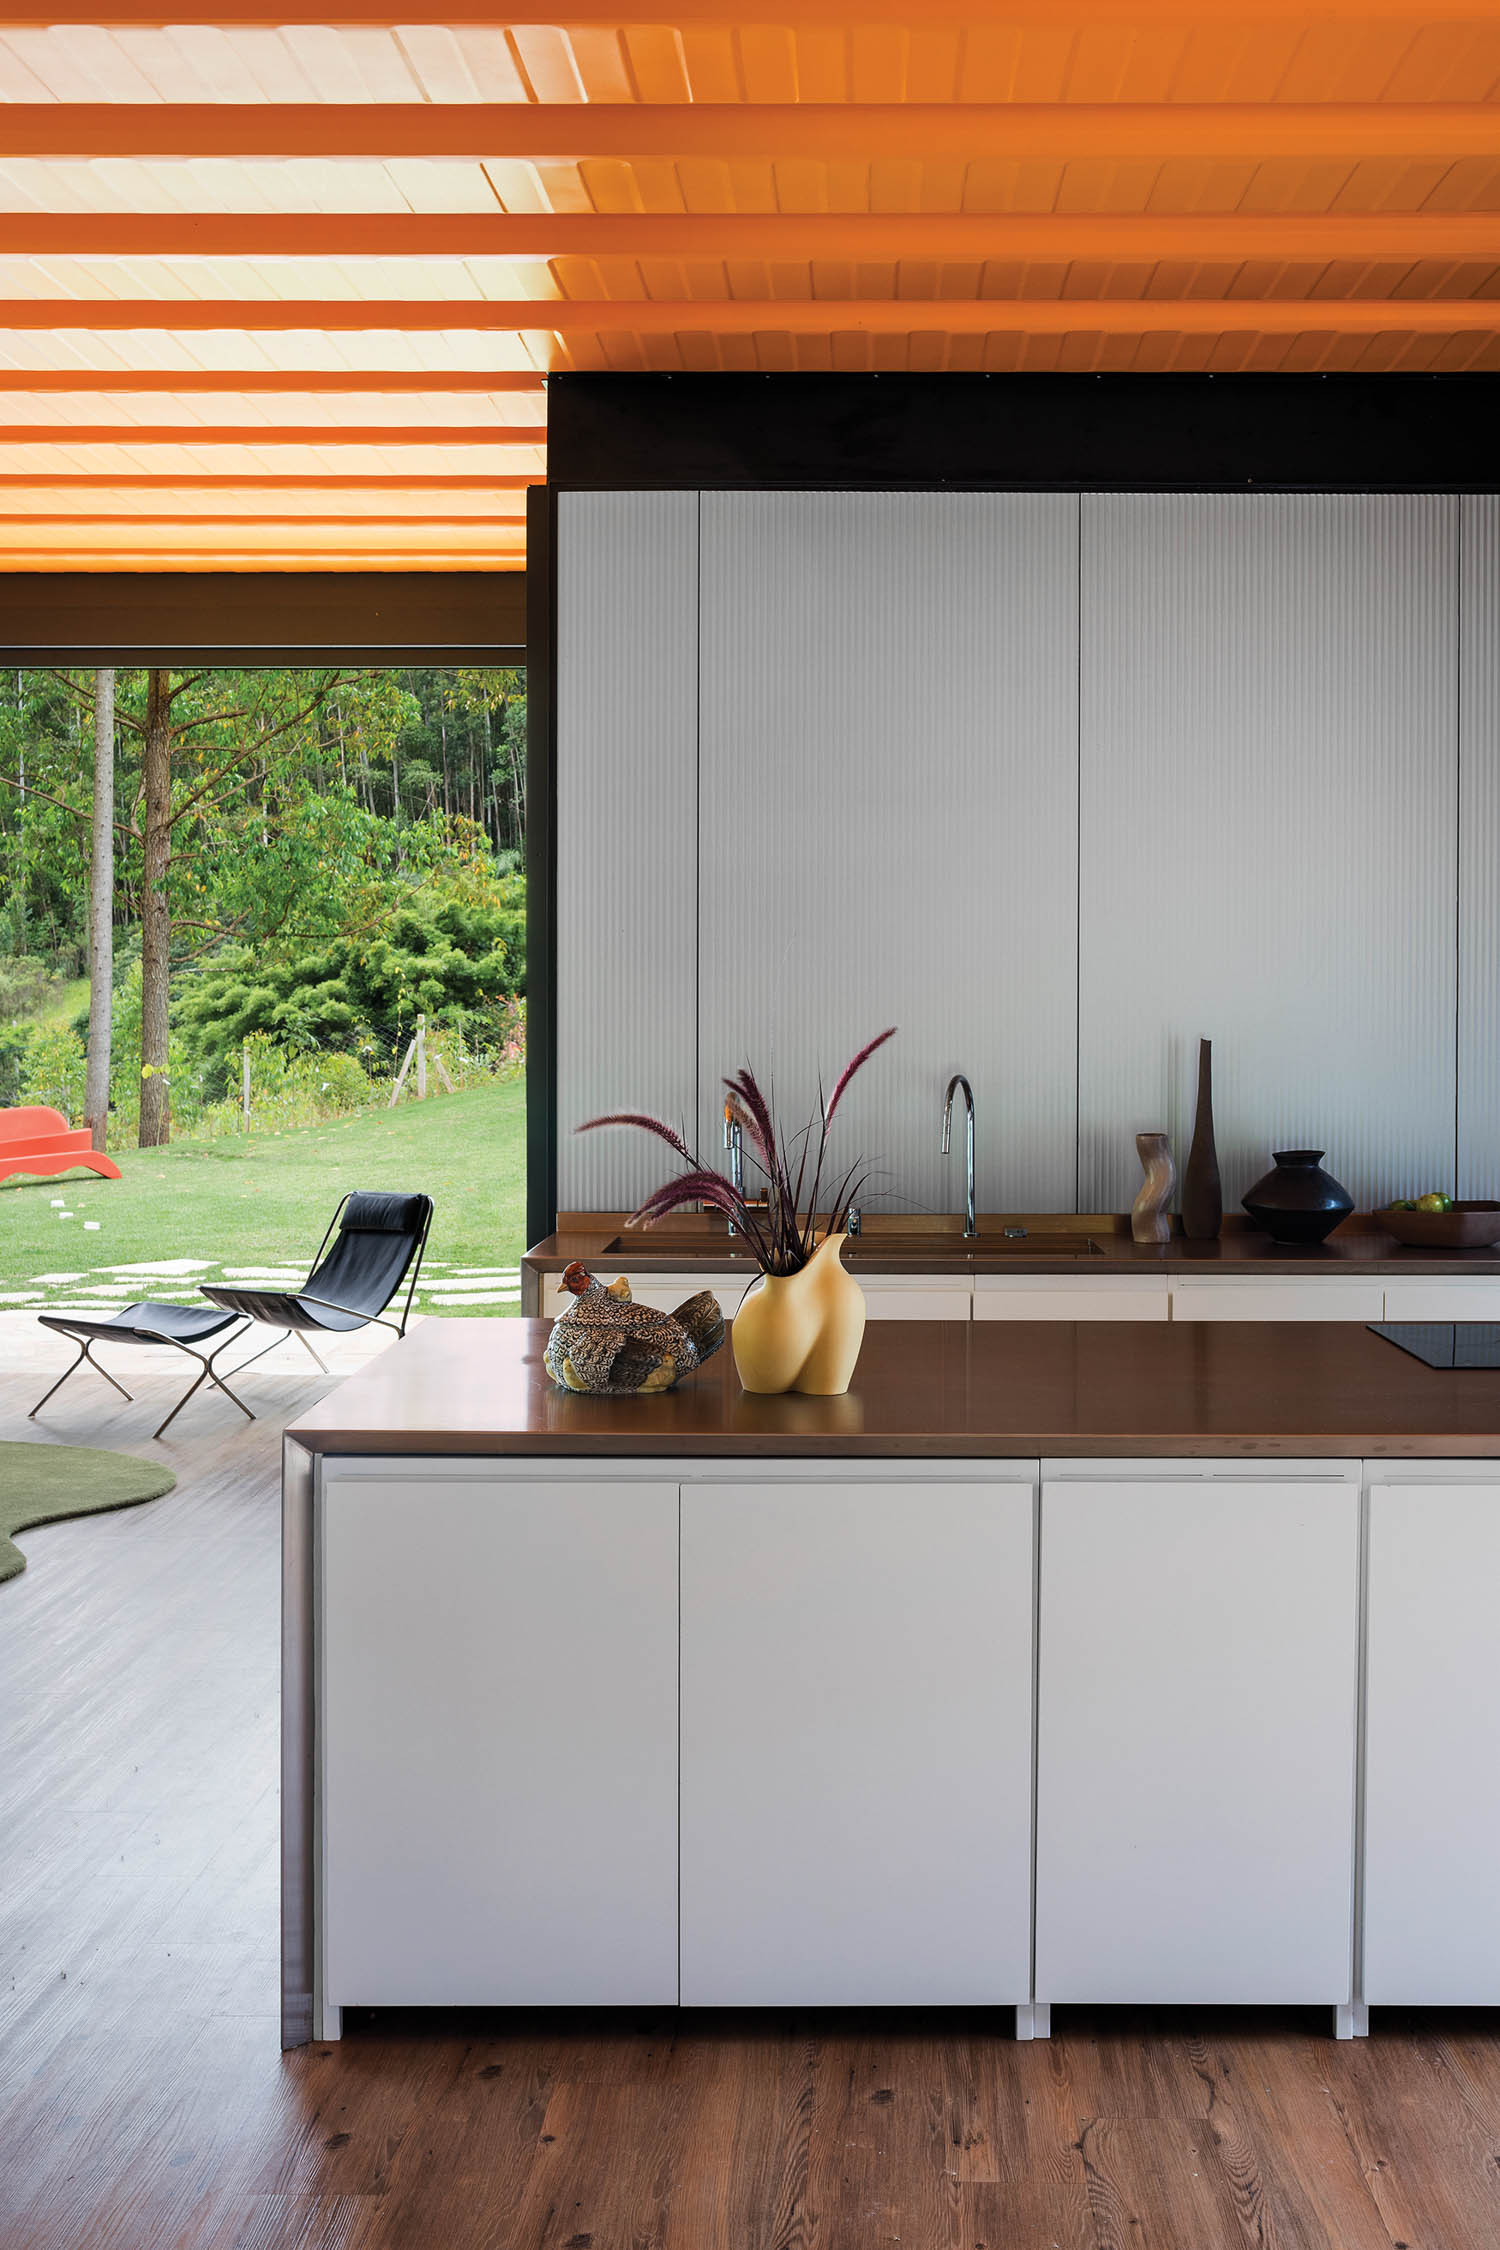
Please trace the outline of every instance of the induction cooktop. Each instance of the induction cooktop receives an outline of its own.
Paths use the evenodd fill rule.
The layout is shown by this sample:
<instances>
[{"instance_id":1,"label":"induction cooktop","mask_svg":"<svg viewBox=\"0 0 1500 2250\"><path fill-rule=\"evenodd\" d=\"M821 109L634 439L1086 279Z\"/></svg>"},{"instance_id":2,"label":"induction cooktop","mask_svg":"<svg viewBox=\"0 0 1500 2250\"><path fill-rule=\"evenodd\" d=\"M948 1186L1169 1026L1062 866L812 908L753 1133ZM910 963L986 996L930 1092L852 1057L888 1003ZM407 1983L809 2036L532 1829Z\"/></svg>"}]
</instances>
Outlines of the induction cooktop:
<instances>
[{"instance_id":1,"label":"induction cooktop","mask_svg":"<svg viewBox=\"0 0 1500 2250\"><path fill-rule=\"evenodd\" d=\"M1460 1370L1500 1369L1500 1323L1367 1323L1371 1331L1433 1368Z\"/></svg>"}]
</instances>

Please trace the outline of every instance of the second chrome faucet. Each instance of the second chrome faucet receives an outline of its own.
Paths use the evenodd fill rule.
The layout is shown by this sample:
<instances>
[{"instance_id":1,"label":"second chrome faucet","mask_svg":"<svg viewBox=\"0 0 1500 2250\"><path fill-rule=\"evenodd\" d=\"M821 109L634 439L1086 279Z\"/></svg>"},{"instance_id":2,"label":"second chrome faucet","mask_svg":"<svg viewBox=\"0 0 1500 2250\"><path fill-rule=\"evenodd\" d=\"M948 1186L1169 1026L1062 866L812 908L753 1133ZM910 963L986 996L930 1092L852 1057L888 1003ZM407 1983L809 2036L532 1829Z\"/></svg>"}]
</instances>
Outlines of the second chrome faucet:
<instances>
[{"instance_id":1,"label":"second chrome faucet","mask_svg":"<svg viewBox=\"0 0 1500 2250\"><path fill-rule=\"evenodd\" d=\"M955 1092L961 1089L965 1104L965 1147L966 1179L964 1239L973 1239L978 1234L975 1206L975 1106L973 1092L968 1080L961 1072L950 1077L944 1100L942 1120L941 1153L946 1156L950 1151L952 1109Z\"/></svg>"}]
</instances>

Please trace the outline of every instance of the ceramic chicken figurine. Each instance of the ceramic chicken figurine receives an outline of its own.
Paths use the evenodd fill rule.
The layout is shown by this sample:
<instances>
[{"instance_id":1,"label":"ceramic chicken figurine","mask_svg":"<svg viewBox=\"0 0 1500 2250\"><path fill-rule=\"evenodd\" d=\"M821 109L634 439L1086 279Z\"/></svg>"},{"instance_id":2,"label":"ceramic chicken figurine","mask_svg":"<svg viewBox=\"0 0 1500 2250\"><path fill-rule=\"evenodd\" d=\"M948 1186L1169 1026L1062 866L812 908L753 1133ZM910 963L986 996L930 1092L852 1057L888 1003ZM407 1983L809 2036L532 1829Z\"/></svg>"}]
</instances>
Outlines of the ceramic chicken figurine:
<instances>
[{"instance_id":1,"label":"ceramic chicken figurine","mask_svg":"<svg viewBox=\"0 0 1500 2250\"><path fill-rule=\"evenodd\" d=\"M561 1280L576 1300L554 1322L544 1353L544 1364L556 1383L576 1392L612 1395L664 1392L718 1350L724 1341L723 1317L713 1292L705 1290L689 1298L670 1315L633 1302L628 1281L623 1276L606 1287L576 1260L567 1267Z\"/></svg>"}]
</instances>

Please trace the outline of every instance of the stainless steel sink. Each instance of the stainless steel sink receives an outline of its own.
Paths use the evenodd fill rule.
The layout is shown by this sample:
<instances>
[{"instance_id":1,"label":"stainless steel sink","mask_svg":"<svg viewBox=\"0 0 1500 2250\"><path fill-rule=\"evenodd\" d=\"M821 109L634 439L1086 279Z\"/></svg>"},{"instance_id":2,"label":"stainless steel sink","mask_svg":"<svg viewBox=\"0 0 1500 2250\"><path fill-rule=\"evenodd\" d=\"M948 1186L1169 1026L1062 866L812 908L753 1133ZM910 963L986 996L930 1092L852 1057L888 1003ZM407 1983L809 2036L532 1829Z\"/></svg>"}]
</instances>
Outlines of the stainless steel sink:
<instances>
[{"instance_id":1,"label":"stainless steel sink","mask_svg":"<svg viewBox=\"0 0 1500 2250\"><path fill-rule=\"evenodd\" d=\"M976 1257L1080 1258L1103 1255L1089 1238L1075 1233L1030 1234L1017 1236L981 1232L978 1236L967 1238L955 1232L925 1234L904 1232L885 1235L873 1234L850 1241L843 1252L846 1262L853 1263L862 1258L900 1258L939 1263Z\"/></svg>"},{"instance_id":2,"label":"stainless steel sink","mask_svg":"<svg viewBox=\"0 0 1500 2250\"><path fill-rule=\"evenodd\" d=\"M654 1235L650 1230L637 1230L616 1236L604 1246L604 1254L623 1258L642 1257L654 1263L664 1256L690 1258L704 1265L716 1267L727 1261L740 1260L752 1262L742 1243L722 1237L699 1237L689 1238Z\"/></svg>"},{"instance_id":3,"label":"stainless steel sink","mask_svg":"<svg viewBox=\"0 0 1500 2250\"><path fill-rule=\"evenodd\" d=\"M895 1259L932 1265L961 1263L972 1257L1072 1259L1103 1256L1096 1242L1077 1233L1035 1233L1017 1237L987 1232L967 1239L958 1232L872 1232L847 1241L843 1255L850 1267ZM709 1267L729 1262L754 1263L742 1242L722 1237L655 1237L643 1230L615 1236L605 1247L607 1254L620 1257L645 1256L655 1261L664 1255L691 1258Z\"/></svg>"}]
</instances>

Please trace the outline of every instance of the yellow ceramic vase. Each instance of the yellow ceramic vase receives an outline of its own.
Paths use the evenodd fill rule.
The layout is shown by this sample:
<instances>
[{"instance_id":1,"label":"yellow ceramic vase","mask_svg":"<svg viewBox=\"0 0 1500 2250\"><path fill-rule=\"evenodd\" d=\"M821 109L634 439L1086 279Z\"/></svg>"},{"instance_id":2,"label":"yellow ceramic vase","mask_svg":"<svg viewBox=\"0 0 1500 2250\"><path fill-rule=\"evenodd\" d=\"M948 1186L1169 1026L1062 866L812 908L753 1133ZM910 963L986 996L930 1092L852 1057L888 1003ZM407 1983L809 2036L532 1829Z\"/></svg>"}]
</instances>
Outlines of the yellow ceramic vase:
<instances>
[{"instance_id":1,"label":"yellow ceramic vase","mask_svg":"<svg viewBox=\"0 0 1500 2250\"><path fill-rule=\"evenodd\" d=\"M846 1393L859 1355L867 1312L862 1289L842 1266L839 1253L846 1236L839 1234L824 1238L803 1270L788 1276L764 1275L742 1304L733 1321L732 1345L741 1382L747 1393L795 1392L826 1396Z\"/></svg>"}]
</instances>

